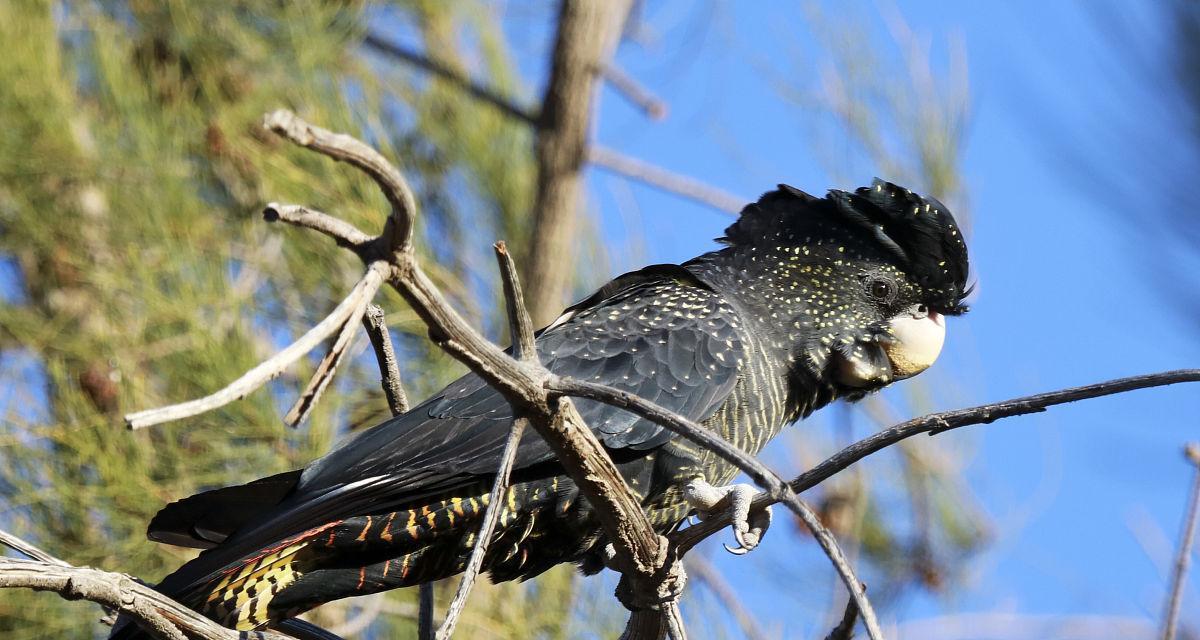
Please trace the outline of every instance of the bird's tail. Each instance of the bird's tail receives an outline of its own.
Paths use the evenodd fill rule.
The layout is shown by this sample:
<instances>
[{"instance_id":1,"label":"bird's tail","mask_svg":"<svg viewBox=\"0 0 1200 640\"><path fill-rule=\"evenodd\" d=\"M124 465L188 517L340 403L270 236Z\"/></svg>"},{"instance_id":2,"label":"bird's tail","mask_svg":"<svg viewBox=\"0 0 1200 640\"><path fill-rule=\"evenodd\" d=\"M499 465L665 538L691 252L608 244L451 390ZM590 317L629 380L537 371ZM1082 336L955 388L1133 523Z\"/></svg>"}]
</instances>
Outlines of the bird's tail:
<instances>
[{"instance_id":1,"label":"bird's tail","mask_svg":"<svg viewBox=\"0 0 1200 640\"><path fill-rule=\"evenodd\" d=\"M475 542L478 527L489 500L485 492L470 498L451 497L410 509L383 514L361 516L328 523L286 538L240 558L215 571L208 570L225 549L219 546L202 554L159 583L161 591L223 625L239 630L258 630L329 601L413 585L454 575L463 570ZM505 509L489 552L489 564L512 562L533 528L533 514L523 514ZM132 640L145 637L135 624L126 623L115 629L110 639ZM180 584L180 576L203 575L203 579Z\"/></svg>"}]
</instances>

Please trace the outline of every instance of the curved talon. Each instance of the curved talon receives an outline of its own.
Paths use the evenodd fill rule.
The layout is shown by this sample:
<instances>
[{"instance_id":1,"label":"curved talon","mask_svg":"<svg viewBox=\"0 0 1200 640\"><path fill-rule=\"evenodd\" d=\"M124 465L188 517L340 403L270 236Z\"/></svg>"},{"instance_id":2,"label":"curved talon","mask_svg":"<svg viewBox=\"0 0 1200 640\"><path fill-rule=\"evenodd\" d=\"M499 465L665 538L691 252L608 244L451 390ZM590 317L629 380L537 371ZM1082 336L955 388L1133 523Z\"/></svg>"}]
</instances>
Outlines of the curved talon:
<instances>
[{"instance_id":1,"label":"curved talon","mask_svg":"<svg viewBox=\"0 0 1200 640\"><path fill-rule=\"evenodd\" d=\"M705 520L717 513L728 513L732 521L731 525L737 545L733 547L725 544L726 550L735 555L743 555L757 547L771 522L771 511L770 507L751 513L751 504L757 491L753 486L746 484L739 484L717 487L710 485L702 478L694 478L684 488L683 495L688 504L694 509L700 520Z\"/></svg>"}]
</instances>

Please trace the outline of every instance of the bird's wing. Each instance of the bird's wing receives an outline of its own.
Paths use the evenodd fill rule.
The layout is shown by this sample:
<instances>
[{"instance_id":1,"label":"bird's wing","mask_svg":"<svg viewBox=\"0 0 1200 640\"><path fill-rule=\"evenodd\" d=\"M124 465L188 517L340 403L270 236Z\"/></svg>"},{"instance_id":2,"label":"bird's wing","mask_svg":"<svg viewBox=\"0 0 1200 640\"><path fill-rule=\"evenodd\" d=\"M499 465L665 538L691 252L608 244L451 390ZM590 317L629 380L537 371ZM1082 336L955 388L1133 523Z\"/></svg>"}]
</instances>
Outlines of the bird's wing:
<instances>
[{"instance_id":1,"label":"bird's wing","mask_svg":"<svg viewBox=\"0 0 1200 640\"><path fill-rule=\"evenodd\" d=\"M475 483L497 469L514 415L505 398L472 373L458 380L422 404L355 437L297 474L278 477L295 484L289 493L274 484L256 483L200 494L166 506L149 526L151 539L211 549L164 580L158 587L168 593L183 593L270 544L348 517L389 512L462 485ZM622 276L570 310L537 337L541 361L556 374L604 383L635 393L699 422L712 414L733 390L743 355L736 312L727 302L681 267L665 264ZM580 400L577 406L589 426L610 450L643 450L664 444L673 434L630 413L595 402ZM519 448L514 472L560 474L556 465L538 466L554 457L540 436L527 430ZM220 508L231 501L238 504L238 512Z\"/></svg>"},{"instance_id":2,"label":"bird's wing","mask_svg":"<svg viewBox=\"0 0 1200 640\"><path fill-rule=\"evenodd\" d=\"M732 391L744 353L735 310L720 296L676 265L657 265L618 278L590 298L573 307L536 338L540 360L556 374L610 385L636 394L696 421L709 417ZM497 468L513 417L508 401L478 376L470 373L407 414L383 423L306 468L299 487L305 491L343 485L347 480L379 475L393 477L411 491L438 484L449 476L490 474ZM600 440L611 449L649 449L665 443L673 434L629 412L589 400L577 400L579 411ZM538 435L530 433L523 439L513 468L525 468L552 458L552 453Z\"/></svg>"}]
</instances>

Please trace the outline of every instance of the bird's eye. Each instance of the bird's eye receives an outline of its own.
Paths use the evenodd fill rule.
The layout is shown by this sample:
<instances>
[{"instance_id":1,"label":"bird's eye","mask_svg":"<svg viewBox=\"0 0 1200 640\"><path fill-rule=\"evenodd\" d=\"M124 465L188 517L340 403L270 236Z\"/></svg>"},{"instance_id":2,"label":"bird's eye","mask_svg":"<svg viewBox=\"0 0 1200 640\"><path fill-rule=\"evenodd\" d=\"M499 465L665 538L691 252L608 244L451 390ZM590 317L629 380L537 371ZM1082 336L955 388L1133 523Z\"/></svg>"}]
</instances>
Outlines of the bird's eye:
<instances>
[{"instance_id":1,"label":"bird's eye","mask_svg":"<svg viewBox=\"0 0 1200 640\"><path fill-rule=\"evenodd\" d=\"M872 278L866 283L869 296L876 301L886 303L891 302L895 294L896 290L895 284L889 280L882 278Z\"/></svg>"}]
</instances>

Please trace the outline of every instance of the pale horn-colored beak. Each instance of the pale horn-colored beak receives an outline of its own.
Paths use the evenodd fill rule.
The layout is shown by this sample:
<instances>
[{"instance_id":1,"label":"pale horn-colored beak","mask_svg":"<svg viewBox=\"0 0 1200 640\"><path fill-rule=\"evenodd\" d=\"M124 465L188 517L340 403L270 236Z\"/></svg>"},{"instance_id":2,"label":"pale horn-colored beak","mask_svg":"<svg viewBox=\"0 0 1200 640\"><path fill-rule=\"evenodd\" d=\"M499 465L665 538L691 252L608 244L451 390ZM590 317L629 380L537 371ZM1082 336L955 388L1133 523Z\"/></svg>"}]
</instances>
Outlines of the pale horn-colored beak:
<instances>
[{"instance_id":1,"label":"pale horn-colored beak","mask_svg":"<svg viewBox=\"0 0 1200 640\"><path fill-rule=\"evenodd\" d=\"M919 312L914 308L901 313L890 321L891 340L884 342L882 346L890 362L895 379L903 379L917 375L933 364L939 355L945 340L945 322L943 316L933 311Z\"/></svg>"}]
</instances>

